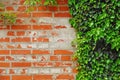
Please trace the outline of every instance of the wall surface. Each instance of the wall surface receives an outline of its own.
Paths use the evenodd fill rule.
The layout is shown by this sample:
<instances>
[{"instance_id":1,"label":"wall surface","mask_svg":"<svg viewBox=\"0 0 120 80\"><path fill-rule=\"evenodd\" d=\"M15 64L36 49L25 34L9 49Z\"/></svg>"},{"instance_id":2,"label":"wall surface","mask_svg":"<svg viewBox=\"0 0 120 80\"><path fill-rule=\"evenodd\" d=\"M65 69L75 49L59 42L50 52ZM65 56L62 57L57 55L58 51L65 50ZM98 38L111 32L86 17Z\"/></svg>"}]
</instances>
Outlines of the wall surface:
<instances>
[{"instance_id":1,"label":"wall surface","mask_svg":"<svg viewBox=\"0 0 120 80\"><path fill-rule=\"evenodd\" d=\"M74 50L72 46L71 47L71 42L75 37L75 33L74 29L70 27L69 20L70 16L68 7L67 5L68 1L66 0L58 0L58 6L35 6L33 11L29 13L25 12L27 6L23 5L24 0L0 0L0 2L3 2L6 6L5 11L11 11L16 13L17 15L17 19L15 24L13 25L3 25L2 21L0 21L0 80L75 80L75 72L76 74L75 66L75 62L72 61L72 57Z\"/></svg>"}]
</instances>

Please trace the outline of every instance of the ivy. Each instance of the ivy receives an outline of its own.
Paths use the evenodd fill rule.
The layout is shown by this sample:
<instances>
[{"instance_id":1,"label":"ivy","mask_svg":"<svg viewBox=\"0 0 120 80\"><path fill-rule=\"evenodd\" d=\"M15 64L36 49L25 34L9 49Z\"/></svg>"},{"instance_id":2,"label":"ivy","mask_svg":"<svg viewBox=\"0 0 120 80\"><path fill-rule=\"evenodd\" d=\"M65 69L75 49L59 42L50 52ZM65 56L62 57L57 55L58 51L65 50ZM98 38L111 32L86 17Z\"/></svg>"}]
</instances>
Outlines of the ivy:
<instances>
[{"instance_id":1,"label":"ivy","mask_svg":"<svg viewBox=\"0 0 120 80\"><path fill-rule=\"evenodd\" d=\"M79 65L78 68L78 72L76 80L120 80L120 38L120 1L118 0L69 0L68 3L72 17L70 20L71 25L77 30L76 38L73 42L77 49L74 57L77 58L77 61Z\"/></svg>"}]
</instances>

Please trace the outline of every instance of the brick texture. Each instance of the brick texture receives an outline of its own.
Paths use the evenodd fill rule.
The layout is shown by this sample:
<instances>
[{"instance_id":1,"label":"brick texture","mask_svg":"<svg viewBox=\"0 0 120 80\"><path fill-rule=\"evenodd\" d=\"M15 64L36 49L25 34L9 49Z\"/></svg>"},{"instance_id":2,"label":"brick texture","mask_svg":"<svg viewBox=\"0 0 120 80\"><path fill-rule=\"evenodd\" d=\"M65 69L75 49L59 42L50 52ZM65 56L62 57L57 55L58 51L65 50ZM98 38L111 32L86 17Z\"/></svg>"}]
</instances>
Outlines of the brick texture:
<instances>
[{"instance_id":1,"label":"brick texture","mask_svg":"<svg viewBox=\"0 0 120 80\"><path fill-rule=\"evenodd\" d=\"M34 8L32 12L28 13L26 11L28 7L28 6L24 5L24 0L1 0L0 2L4 3L5 5L5 10L2 11L8 11L16 13L17 17L15 24L11 25L3 25L3 21L1 19L0 22L0 80L75 80L75 76L77 72L75 65L76 65L74 61L72 60L72 56L74 53L74 49L71 45L71 41L75 38L75 32L74 30L69 23L69 19L71 18L70 12L69 14L68 0L57 0L58 4L57 6L50 6L38 5L34 6Z\"/></svg>"}]
</instances>

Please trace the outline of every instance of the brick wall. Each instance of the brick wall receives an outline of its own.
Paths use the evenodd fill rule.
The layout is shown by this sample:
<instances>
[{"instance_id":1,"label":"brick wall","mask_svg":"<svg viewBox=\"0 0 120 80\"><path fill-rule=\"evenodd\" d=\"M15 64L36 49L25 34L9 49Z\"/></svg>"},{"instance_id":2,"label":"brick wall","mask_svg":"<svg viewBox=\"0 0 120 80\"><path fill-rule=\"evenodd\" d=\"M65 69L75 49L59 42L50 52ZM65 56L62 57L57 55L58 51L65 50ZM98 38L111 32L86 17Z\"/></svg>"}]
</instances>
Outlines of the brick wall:
<instances>
[{"instance_id":1,"label":"brick wall","mask_svg":"<svg viewBox=\"0 0 120 80\"><path fill-rule=\"evenodd\" d=\"M75 37L75 33L74 29L70 27L69 20L70 16L69 11L67 4L67 0L58 0L58 6L35 6L33 11L30 13L26 13L26 7L28 6L23 5L24 0L0 0L2 2L6 5L5 11L14 11L17 15L17 19L15 24L13 25L2 25L2 21L0 21L0 80L75 80L75 65L73 61L72 62L72 57L74 50L72 46L71 47L71 42Z\"/></svg>"}]
</instances>

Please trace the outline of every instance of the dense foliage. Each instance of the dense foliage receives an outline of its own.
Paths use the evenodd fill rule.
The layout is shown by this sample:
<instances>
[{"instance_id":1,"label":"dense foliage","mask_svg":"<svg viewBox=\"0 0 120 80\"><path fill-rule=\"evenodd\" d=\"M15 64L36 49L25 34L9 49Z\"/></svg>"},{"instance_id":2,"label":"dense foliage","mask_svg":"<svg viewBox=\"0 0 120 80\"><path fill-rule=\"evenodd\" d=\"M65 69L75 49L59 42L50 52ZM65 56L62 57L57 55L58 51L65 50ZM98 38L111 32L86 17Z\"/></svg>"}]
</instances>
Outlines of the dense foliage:
<instances>
[{"instance_id":1,"label":"dense foliage","mask_svg":"<svg viewBox=\"0 0 120 80\"><path fill-rule=\"evenodd\" d=\"M76 38L73 42L74 46L75 44L77 48L77 50L74 56L76 58L79 65L78 68L77 80L120 80L120 0L69 0L68 3L70 8L70 12L72 16L72 17L70 20L71 25L76 29L77 33Z\"/></svg>"}]
</instances>

